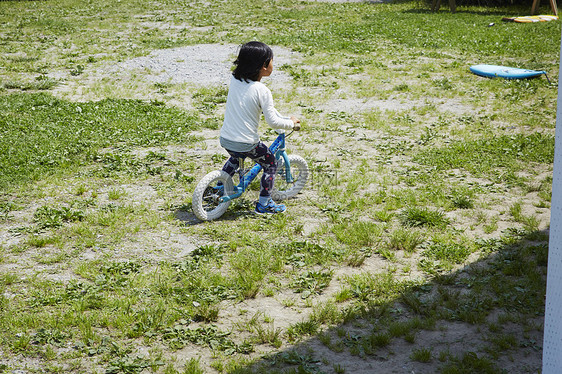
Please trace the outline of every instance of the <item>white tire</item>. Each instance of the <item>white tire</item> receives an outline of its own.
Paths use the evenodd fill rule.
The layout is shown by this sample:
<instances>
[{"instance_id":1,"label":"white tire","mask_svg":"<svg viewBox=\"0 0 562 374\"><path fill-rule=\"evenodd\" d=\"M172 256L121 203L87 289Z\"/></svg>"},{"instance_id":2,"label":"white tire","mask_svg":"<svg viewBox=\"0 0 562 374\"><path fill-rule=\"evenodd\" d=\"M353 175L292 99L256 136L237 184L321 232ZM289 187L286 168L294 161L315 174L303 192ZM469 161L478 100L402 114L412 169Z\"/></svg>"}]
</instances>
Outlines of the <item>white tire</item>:
<instances>
[{"instance_id":1,"label":"white tire","mask_svg":"<svg viewBox=\"0 0 562 374\"><path fill-rule=\"evenodd\" d=\"M278 160L277 169L277 173L273 190L271 194L272 199L276 201L286 200L295 196L303 189L307 181L309 172L307 163L305 159L296 155L289 155L290 169L293 181L289 183L286 180L286 169L284 160L282 157Z\"/></svg>"},{"instance_id":2,"label":"white tire","mask_svg":"<svg viewBox=\"0 0 562 374\"><path fill-rule=\"evenodd\" d=\"M197 218L204 221L208 221L216 219L222 216L229 206L231 201L223 202L218 201L223 194L228 195L233 194L233 185L232 178L225 172L221 170L216 170L203 177L194 190L192 201L192 209ZM223 188L221 189L217 189L217 184L222 184Z\"/></svg>"}]
</instances>

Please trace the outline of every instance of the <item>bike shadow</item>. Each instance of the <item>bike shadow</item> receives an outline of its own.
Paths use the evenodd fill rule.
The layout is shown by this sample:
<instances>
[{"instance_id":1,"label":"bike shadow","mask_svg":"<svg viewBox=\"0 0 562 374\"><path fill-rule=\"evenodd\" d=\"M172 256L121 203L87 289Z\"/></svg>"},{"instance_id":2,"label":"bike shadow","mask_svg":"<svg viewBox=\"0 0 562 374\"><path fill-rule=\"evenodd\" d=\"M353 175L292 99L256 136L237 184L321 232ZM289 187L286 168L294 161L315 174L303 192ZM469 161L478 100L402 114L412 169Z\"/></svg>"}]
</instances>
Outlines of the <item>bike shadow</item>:
<instances>
[{"instance_id":1,"label":"bike shadow","mask_svg":"<svg viewBox=\"0 0 562 374\"><path fill-rule=\"evenodd\" d=\"M229 208L225 214L219 218L214 221L233 221L242 219L247 218L259 218L261 215L255 213L255 207L249 204L246 204L235 207L234 209ZM197 218L193 212L191 205L185 205L175 210L174 215L175 218L180 221L187 226L195 226L209 222L207 221L202 221Z\"/></svg>"}]
</instances>

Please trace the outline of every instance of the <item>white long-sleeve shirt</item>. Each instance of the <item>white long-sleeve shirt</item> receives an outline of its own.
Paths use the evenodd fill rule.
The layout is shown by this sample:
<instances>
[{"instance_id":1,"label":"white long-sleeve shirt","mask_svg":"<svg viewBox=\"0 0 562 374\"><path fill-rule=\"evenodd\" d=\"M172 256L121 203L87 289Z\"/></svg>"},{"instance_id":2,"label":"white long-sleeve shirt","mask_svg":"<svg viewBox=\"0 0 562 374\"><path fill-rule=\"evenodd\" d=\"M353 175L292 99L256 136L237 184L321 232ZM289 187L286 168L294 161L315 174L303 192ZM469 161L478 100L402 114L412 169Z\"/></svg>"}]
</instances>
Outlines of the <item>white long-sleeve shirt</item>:
<instances>
[{"instance_id":1,"label":"white long-sleeve shirt","mask_svg":"<svg viewBox=\"0 0 562 374\"><path fill-rule=\"evenodd\" d=\"M253 81L245 82L232 77L227 98L225 114L223 125L220 132L221 144L226 143L230 145L240 145L239 149L230 149L241 152L251 150L260 140L258 129L261 113L263 112L266 121L273 129L292 129L294 125L292 120L288 117L283 116L275 109L271 92L264 84L258 81Z\"/></svg>"}]
</instances>

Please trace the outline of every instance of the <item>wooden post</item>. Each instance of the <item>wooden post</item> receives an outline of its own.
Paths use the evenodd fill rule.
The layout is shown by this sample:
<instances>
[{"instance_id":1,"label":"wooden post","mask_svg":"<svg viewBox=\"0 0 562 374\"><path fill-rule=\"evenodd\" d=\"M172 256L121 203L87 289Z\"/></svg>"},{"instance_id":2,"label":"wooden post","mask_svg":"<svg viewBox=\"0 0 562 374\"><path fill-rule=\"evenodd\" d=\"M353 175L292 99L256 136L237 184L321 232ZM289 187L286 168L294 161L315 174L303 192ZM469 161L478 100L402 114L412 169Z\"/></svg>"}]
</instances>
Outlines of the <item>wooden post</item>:
<instances>
[{"instance_id":1,"label":"wooden post","mask_svg":"<svg viewBox=\"0 0 562 374\"><path fill-rule=\"evenodd\" d=\"M451 12L454 13L456 12L456 1L454 0L449 0L449 4ZM554 1L556 0L552 0L550 1Z\"/></svg>"},{"instance_id":2,"label":"wooden post","mask_svg":"<svg viewBox=\"0 0 562 374\"><path fill-rule=\"evenodd\" d=\"M431 11L435 11L439 10L441 4L441 0L433 0L432 7Z\"/></svg>"},{"instance_id":3,"label":"wooden post","mask_svg":"<svg viewBox=\"0 0 562 374\"><path fill-rule=\"evenodd\" d=\"M531 11L531 15L534 15L537 11L540 4L540 0L533 0ZM554 15L558 16L558 13L556 0L550 0L550 5Z\"/></svg>"},{"instance_id":4,"label":"wooden post","mask_svg":"<svg viewBox=\"0 0 562 374\"><path fill-rule=\"evenodd\" d=\"M534 15L537 11L538 8L541 1L542 0L533 0L533 5L531 7L531 15Z\"/></svg>"},{"instance_id":5,"label":"wooden post","mask_svg":"<svg viewBox=\"0 0 562 374\"><path fill-rule=\"evenodd\" d=\"M442 0L433 0L431 9L432 11L436 11L440 9L441 3ZM456 12L456 1L454 0L448 0L451 12L454 13ZM550 1L554 1L556 0L552 0Z\"/></svg>"},{"instance_id":6,"label":"wooden post","mask_svg":"<svg viewBox=\"0 0 562 374\"><path fill-rule=\"evenodd\" d=\"M533 0L531 11L531 15L533 15L537 12L536 11L538 8L540 1L541 0Z\"/></svg>"},{"instance_id":7,"label":"wooden post","mask_svg":"<svg viewBox=\"0 0 562 374\"><path fill-rule=\"evenodd\" d=\"M550 0L550 4L552 9L554 13L554 15L558 16L558 13L556 0Z\"/></svg>"}]
</instances>

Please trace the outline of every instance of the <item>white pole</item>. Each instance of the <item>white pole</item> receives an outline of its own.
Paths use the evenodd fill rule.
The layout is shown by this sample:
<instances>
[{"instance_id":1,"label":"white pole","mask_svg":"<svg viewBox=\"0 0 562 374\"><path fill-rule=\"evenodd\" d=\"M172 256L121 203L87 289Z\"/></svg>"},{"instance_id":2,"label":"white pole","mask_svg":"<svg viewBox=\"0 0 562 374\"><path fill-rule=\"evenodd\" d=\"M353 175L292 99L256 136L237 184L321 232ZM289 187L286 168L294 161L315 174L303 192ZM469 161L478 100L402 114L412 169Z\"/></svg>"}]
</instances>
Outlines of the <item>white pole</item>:
<instances>
[{"instance_id":1,"label":"white pole","mask_svg":"<svg viewBox=\"0 0 562 374\"><path fill-rule=\"evenodd\" d=\"M545 318L544 329L542 374L562 374L562 92L559 82L558 90L554 163L551 208L551 213L548 262ZM562 75L562 64L559 66L559 80ZM562 51L562 40L561 42L561 53Z\"/></svg>"}]
</instances>

